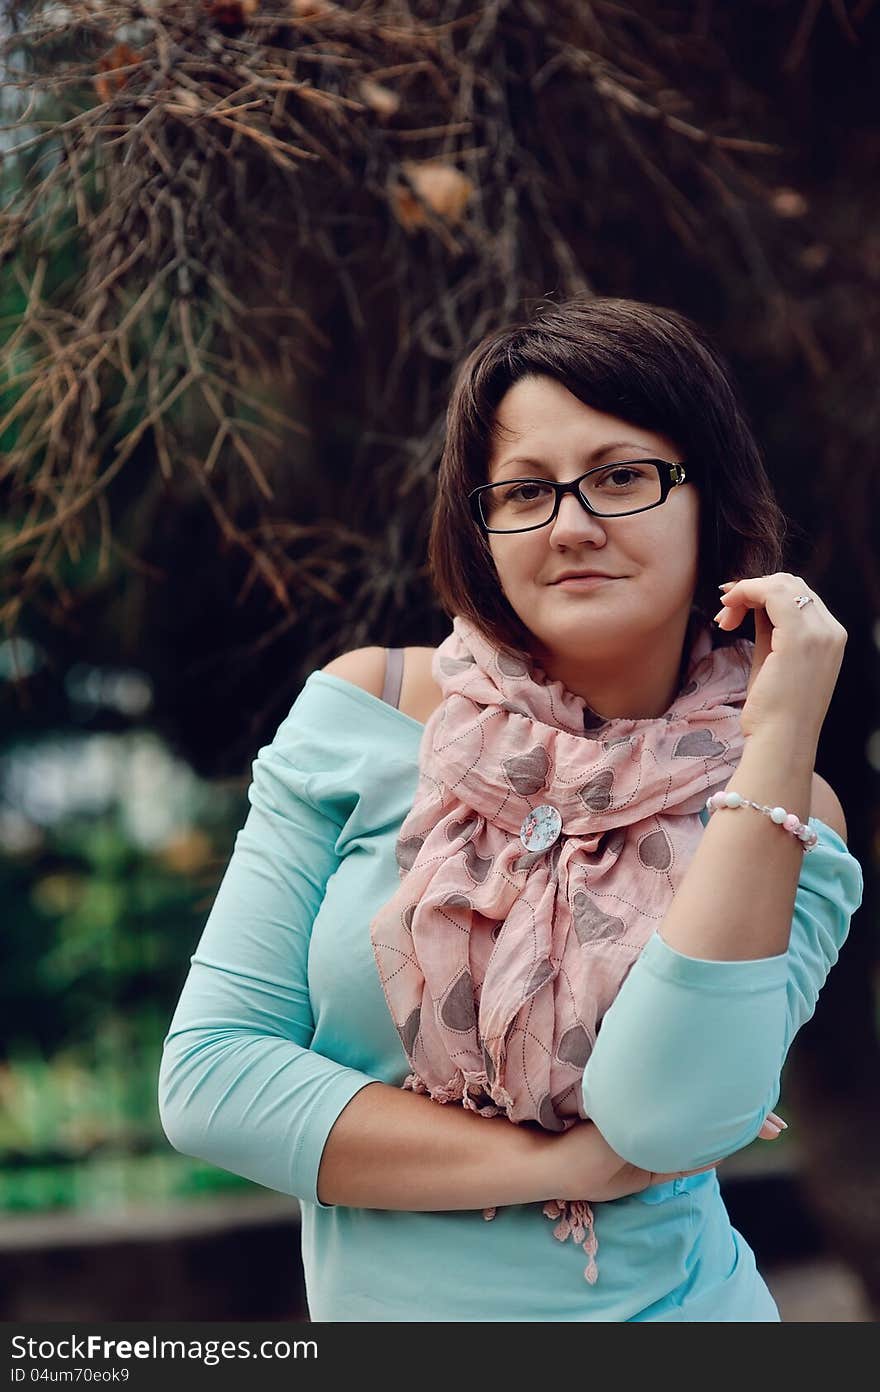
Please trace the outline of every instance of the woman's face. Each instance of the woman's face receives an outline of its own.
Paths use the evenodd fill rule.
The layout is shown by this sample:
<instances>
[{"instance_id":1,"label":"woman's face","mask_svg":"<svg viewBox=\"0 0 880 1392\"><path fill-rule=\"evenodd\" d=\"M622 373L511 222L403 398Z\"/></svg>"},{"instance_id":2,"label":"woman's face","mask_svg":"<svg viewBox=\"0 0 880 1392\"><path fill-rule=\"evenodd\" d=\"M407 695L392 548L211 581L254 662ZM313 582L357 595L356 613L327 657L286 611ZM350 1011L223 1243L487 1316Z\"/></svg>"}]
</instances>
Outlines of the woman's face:
<instances>
[{"instance_id":1,"label":"woman's face","mask_svg":"<svg viewBox=\"0 0 880 1392\"><path fill-rule=\"evenodd\" d=\"M555 522L532 531L487 536L503 592L517 615L535 639L534 655L560 663L629 660L666 643L682 642L698 577L699 497L693 483L673 487L664 504L639 514L607 518L592 516L571 493L563 497ZM496 413L496 429L487 482L534 476L568 482L596 465L651 457L674 462L682 458L673 440L587 406L553 378L537 376L519 379L502 398ZM556 584L564 571L594 569L613 578L581 587Z\"/></svg>"}]
</instances>

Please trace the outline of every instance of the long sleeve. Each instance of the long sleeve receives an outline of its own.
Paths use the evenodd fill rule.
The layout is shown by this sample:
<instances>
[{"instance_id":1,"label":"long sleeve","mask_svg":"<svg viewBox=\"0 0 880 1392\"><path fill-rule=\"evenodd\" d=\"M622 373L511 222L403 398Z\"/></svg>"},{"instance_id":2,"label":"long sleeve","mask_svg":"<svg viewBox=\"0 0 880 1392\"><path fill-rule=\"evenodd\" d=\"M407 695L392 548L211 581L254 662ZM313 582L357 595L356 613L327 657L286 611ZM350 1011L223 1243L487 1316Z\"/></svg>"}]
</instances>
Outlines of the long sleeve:
<instances>
[{"instance_id":1,"label":"long sleeve","mask_svg":"<svg viewBox=\"0 0 880 1392\"><path fill-rule=\"evenodd\" d=\"M650 1170L667 1172L698 1168L750 1144L778 1098L782 1066L794 1034L813 1015L820 992L846 938L851 918L863 899L862 869L834 830L810 818L821 839L813 852L804 855L787 954L751 961L711 961L687 957L667 945L658 933L650 940L604 1018L584 1073L583 1093L586 1112L615 1150L630 1162Z\"/></svg>"},{"instance_id":2,"label":"long sleeve","mask_svg":"<svg viewBox=\"0 0 880 1392\"><path fill-rule=\"evenodd\" d=\"M317 1175L326 1138L347 1102L374 1078L322 1056L309 1048L315 1030L306 977L311 927L338 861L337 844L352 805L331 735L316 739L313 730L328 722L299 722L296 708L322 699L320 689L302 695L271 744L258 752L248 795L251 806L192 962L165 1041L159 1075L159 1110L164 1131L174 1148L279 1191L317 1204Z\"/></svg>"}]
</instances>

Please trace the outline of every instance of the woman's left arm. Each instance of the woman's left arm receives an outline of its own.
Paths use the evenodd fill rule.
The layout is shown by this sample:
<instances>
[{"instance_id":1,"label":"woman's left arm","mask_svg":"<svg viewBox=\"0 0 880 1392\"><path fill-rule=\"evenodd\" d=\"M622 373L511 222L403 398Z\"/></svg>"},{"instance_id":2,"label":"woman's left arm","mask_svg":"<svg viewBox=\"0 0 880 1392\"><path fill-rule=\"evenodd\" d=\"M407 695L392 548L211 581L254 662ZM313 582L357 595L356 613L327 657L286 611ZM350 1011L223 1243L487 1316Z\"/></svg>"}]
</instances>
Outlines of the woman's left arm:
<instances>
[{"instance_id":1,"label":"woman's left arm","mask_svg":"<svg viewBox=\"0 0 880 1392\"><path fill-rule=\"evenodd\" d=\"M815 785L810 822L821 838L813 852L804 853L786 953L752 960L720 961L688 956L655 935L637 961L606 1016L583 1077L585 1110L611 1146L629 1162L651 1170L691 1170L748 1146L778 1098L781 1069L794 1034L814 1013L820 991L846 938L852 916L863 899L862 869L831 822L845 829L837 800L829 788Z\"/></svg>"}]
</instances>

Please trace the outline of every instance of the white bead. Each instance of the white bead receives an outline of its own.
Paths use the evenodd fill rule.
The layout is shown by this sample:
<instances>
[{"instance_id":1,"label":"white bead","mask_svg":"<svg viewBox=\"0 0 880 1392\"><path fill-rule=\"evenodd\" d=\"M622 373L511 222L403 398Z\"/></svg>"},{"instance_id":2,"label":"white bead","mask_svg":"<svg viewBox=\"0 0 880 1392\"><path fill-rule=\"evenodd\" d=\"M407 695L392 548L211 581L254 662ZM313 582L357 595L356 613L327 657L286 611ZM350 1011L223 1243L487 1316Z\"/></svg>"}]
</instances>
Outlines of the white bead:
<instances>
[{"instance_id":1,"label":"white bead","mask_svg":"<svg viewBox=\"0 0 880 1392\"><path fill-rule=\"evenodd\" d=\"M742 805L744 800L742 796L738 792L732 791L727 791L724 795L724 802L727 807L738 807Z\"/></svg>"},{"instance_id":2,"label":"white bead","mask_svg":"<svg viewBox=\"0 0 880 1392\"><path fill-rule=\"evenodd\" d=\"M780 825L785 819L787 812L785 808L780 806L774 806L770 813L770 817L773 822Z\"/></svg>"}]
</instances>

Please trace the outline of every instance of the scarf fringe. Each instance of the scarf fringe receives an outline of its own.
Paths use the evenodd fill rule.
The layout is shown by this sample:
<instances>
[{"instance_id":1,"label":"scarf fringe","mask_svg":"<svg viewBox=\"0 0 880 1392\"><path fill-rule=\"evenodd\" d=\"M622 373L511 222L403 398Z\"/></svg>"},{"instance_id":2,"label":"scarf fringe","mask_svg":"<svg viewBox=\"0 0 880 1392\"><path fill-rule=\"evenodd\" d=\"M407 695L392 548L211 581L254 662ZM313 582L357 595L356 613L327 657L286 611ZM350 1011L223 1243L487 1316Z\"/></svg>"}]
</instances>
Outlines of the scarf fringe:
<instances>
[{"instance_id":1,"label":"scarf fringe","mask_svg":"<svg viewBox=\"0 0 880 1392\"><path fill-rule=\"evenodd\" d=\"M547 1201L543 1207L544 1216L552 1220L560 1219L553 1230L553 1236L562 1243L571 1237L574 1242L581 1245L589 1260L584 1270L584 1277L590 1285L595 1284L598 1277L598 1268L595 1258L598 1248L598 1241L595 1232L593 1210L587 1201L556 1199Z\"/></svg>"},{"instance_id":2,"label":"scarf fringe","mask_svg":"<svg viewBox=\"0 0 880 1392\"><path fill-rule=\"evenodd\" d=\"M486 1073L471 1075L467 1078L460 1071L444 1085L431 1088L415 1073L409 1073L403 1084L403 1088L424 1095L429 1095L431 1099L440 1103L460 1102L463 1107L484 1116L493 1117L510 1111L514 1105L513 1099L501 1084L490 1085ZM479 1101L480 1094L492 1098L491 1106Z\"/></svg>"}]
</instances>

